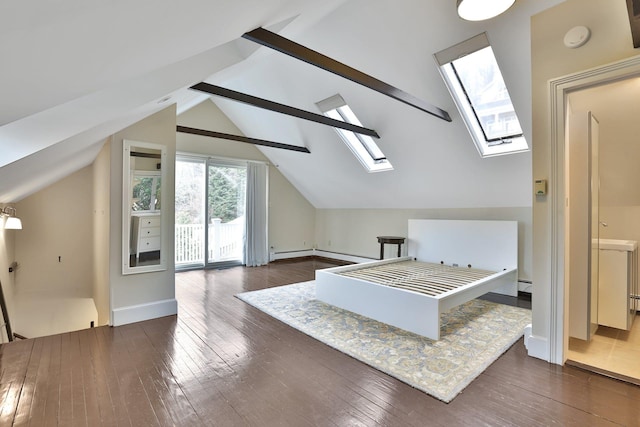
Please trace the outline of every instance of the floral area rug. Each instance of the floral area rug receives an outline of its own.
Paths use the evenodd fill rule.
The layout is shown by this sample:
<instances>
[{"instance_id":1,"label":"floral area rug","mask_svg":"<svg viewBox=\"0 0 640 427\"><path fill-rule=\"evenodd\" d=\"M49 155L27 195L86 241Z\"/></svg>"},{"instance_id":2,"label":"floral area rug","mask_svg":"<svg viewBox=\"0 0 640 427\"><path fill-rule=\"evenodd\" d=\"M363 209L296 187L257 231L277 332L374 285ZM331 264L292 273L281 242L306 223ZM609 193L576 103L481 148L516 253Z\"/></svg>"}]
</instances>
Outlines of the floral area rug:
<instances>
[{"instance_id":1,"label":"floral area rug","mask_svg":"<svg viewBox=\"0 0 640 427\"><path fill-rule=\"evenodd\" d=\"M531 310L476 299L455 308L441 316L441 339L435 341L322 302L315 299L315 285L313 281L300 283L238 294L238 298L283 322L322 342L443 401L448 403L523 335L525 326L531 323Z\"/></svg>"}]
</instances>

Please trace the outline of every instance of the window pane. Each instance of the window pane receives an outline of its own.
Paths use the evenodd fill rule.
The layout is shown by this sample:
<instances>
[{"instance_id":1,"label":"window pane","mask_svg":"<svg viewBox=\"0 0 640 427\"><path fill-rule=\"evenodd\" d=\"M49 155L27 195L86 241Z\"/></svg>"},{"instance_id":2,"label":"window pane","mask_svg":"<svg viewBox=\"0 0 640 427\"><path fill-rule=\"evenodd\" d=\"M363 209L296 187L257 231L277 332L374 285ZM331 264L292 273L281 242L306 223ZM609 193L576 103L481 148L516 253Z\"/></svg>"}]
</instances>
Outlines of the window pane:
<instances>
[{"instance_id":1,"label":"window pane","mask_svg":"<svg viewBox=\"0 0 640 427\"><path fill-rule=\"evenodd\" d=\"M371 137L342 129L335 128L338 133L347 145L365 168L370 172L378 172L382 171L393 170L392 166L384 154ZM360 126L362 126L361 122L347 104L324 112L325 115L331 118Z\"/></svg>"},{"instance_id":2,"label":"window pane","mask_svg":"<svg viewBox=\"0 0 640 427\"><path fill-rule=\"evenodd\" d=\"M357 134L350 132L364 147L374 161L380 161L386 159L386 157L371 137L367 135ZM337 109L341 117L340 120L360 126L362 125L357 117L349 107L346 105Z\"/></svg>"},{"instance_id":3,"label":"window pane","mask_svg":"<svg viewBox=\"0 0 640 427\"><path fill-rule=\"evenodd\" d=\"M521 135L522 131L516 115L505 84L491 47L487 47L478 51L455 60L452 64L473 108L484 133L487 141L514 136Z\"/></svg>"}]
</instances>

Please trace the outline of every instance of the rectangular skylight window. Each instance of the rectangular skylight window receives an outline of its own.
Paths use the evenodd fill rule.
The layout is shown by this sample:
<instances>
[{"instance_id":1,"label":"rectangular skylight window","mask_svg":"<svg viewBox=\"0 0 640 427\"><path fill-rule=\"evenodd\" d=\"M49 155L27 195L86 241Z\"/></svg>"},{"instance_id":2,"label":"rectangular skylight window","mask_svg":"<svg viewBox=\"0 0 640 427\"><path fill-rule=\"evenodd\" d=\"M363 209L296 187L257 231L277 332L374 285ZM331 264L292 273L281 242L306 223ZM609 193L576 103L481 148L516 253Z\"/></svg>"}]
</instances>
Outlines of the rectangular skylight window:
<instances>
[{"instance_id":1,"label":"rectangular skylight window","mask_svg":"<svg viewBox=\"0 0 640 427\"><path fill-rule=\"evenodd\" d=\"M356 133L338 128L334 128L348 147L365 168L369 172L378 172L394 169L384 154L370 136ZM316 104L324 115L333 119L353 124L359 126L363 126L357 117L340 95L335 95Z\"/></svg>"},{"instance_id":2,"label":"rectangular skylight window","mask_svg":"<svg viewBox=\"0 0 640 427\"><path fill-rule=\"evenodd\" d=\"M484 33L435 54L442 75L449 89L478 150L483 157L527 151L528 147L495 56L485 33Z\"/></svg>"}]
</instances>

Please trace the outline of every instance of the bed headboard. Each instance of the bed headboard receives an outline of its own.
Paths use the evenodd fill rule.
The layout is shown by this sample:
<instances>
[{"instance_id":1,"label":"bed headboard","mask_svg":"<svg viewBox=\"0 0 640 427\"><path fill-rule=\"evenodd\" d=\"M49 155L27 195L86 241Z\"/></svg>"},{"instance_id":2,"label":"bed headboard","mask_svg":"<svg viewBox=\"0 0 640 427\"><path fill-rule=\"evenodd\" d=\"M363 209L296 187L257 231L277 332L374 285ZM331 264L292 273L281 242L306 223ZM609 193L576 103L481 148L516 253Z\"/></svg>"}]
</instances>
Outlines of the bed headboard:
<instances>
[{"instance_id":1,"label":"bed headboard","mask_svg":"<svg viewBox=\"0 0 640 427\"><path fill-rule=\"evenodd\" d=\"M496 270L518 268L518 230L517 221L467 220L418 220L410 219L408 223L408 255L422 261L439 263L443 261L447 265L457 264L462 267L470 264L476 268Z\"/></svg>"}]
</instances>

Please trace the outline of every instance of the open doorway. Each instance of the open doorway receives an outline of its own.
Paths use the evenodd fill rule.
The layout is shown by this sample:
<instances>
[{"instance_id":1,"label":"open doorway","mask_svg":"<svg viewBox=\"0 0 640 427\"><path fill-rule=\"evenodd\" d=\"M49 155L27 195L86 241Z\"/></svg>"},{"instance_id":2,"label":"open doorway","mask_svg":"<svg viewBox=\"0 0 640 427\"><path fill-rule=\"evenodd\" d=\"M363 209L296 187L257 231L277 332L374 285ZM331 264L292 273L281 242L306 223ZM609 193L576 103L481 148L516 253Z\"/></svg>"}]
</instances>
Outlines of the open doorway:
<instances>
[{"instance_id":1,"label":"open doorway","mask_svg":"<svg viewBox=\"0 0 640 427\"><path fill-rule=\"evenodd\" d=\"M584 222L590 229L587 240L577 245L575 239L567 238L568 266L577 254L584 271L591 271L589 298L579 295L586 288L583 282L587 277L570 276L565 286L569 286L568 336L567 362L589 369L640 384L640 365L636 362L640 350L640 319L635 319L638 306L637 244L640 240L640 191L637 185L640 180L640 124L637 119L640 109L637 100L640 95L640 76L590 86L570 93L567 98L567 119L590 111L598 120L599 142L593 149L598 151L590 159L587 177L592 205L580 204L588 208L576 213L575 201L578 195L571 184L567 185L569 205L567 209L567 231L575 230L576 223ZM566 179L569 183L576 172L570 164L572 137L575 127L567 123L566 147L567 163ZM593 158L598 171L593 171ZM584 326L583 330L576 328L576 324ZM575 318L582 318L580 323Z\"/></svg>"}]
</instances>

